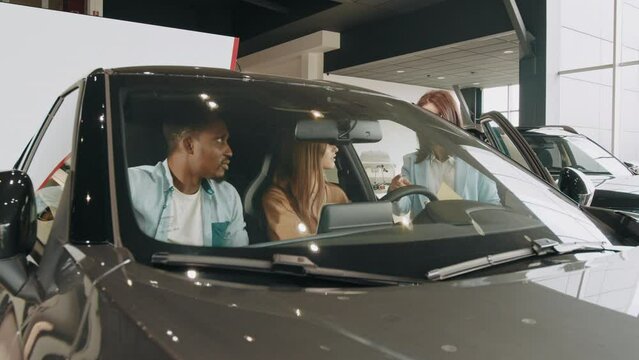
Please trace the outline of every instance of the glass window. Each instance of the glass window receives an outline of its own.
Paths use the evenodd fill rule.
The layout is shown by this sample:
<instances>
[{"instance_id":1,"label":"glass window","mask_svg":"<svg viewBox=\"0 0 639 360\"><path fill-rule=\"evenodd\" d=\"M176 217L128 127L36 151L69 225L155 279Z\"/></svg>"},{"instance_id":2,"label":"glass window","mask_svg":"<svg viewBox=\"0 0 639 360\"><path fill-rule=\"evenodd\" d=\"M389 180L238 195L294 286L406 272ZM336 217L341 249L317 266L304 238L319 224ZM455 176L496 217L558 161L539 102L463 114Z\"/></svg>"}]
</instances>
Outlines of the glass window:
<instances>
[{"instance_id":1,"label":"glass window","mask_svg":"<svg viewBox=\"0 0 639 360\"><path fill-rule=\"evenodd\" d=\"M39 240L45 243L51 230L51 226L56 215L57 210L66 181L71 168L71 155L73 130L75 121L79 90L75 89L59 100L59 104L32 157L28 167L27 172L33 182L36 198L36 206L38 222L37 235Z\"/></svg>"},{"instance_id":2,"label":"glass window","mask_svg":"<svg viewBox=\"0 0 639 360\"><path fill-rule=\"evenodd\" d=\"M617 176L626 176L631 175L627 168L609 153L592 141L584 137L571 136L563 138L568 149L571 162L570 166L576 167L587 174L611 174Z\"/></svg>"},{"instance_id":3,"label":"glass window","mask_svg":"<svg viewBox=\"0 0 639 360\"><path fill-rule=\"evenodd\" d=\"M512 159L529 170L530 168L523 155L507 134L504 131L498 123L492 120L490 120L485 123L486 124L485 128L489 132L491 136L490 138L496 142L495 147L501 152L508 157Z\"/></svg>"},{"instance_id":4,"label":"glass window","mask_svg":"<svg viewBox=\"0 0 639 360\"><path fill-rule=\"evenodd\" d=\"M639 2L636 0L624 0L620 6L622 6L621 31L621 39L622 45L621 54L622 62L639 61Z\"/></svg>"},{"instance_id":5,"label":"glass window","mask_svg":"<svg viewBox=\"0 0 639 360\"><path fill-rule=\"evenodd\" d=\"M502 87L486 88L482 90L482 111L485 113L491 111L508 111L508 89L507 85Z\"/></svg>"},{"instance_id":6,"label":"glass window","mask_svg":"<svg viewBox=\"0 0 639 360\"><path fill-rule=\"evenodd\" d=\"M508 102L509 106L508 110L511 112L520 110L519 109L519 85L512 85L508 86L508 98L509 96Z\"/></svg>"},{"instance_id":7,"label":"glass window","mask_svg":"<svg viewBox=\"0 0 639 360\"><path fill-rule=\"evenodd\" d=\"M576 128L581 132L587 129L593 129L594 132L605 126L602 124L611 124L612 120L612 69L605 69L600 70L560 75L559 86L561 103L559 116L557 124L568 125ZM603 143L602 139L594 139Z\"/></svg>"},{"instance_id":8,"label":"glass window","mask_svg":"<svg viewBox=\"0 0 639 360\"><path fill-rule=\"evenodd\" d=\"M380 142L369 144L354 144L355 148L377 197L380 198L386 194L393 178L401 173L405 155L415 152L419 148L415 131L394 122L383 119L380 123L383 134L386 134Z\"/></svg>"},{"instance_id":9,"label":"glass window","mask_svg":"<svg viewBox=\"0 0 639 360\"><path fill-rule=\"evenodd\" d=\"M519 111L513 111L509 112L507 116L506 116L510 123L514 126L519 126Z\"/></svg>"},{"instance_id":10,"label":"glass window","mask_svg":"<svg viewBox=\"0 0 639 360\"><path fill-rule=\"evenodd\" d=\"M383 95L336 84L276 79L239 79L215 77L113 75L110 81L115 137L122 135L126 167L117 168L115 176L128 179L129 192L117 194L123 243L142 261L151 261L153 255L165 252L260 258L274 254L302 254L322 266L380 273L422 276L430 268L529 245L531 239L543 238L573 241L602 241L607 236L568 200L544 182L504 158L462 130L410 104ZM420 259L410 266L400 259L417 252ZM330 184L324 170L332 170L340 184ZM503 140L506 150L514 152L513 144ZM565 223L580 224L566 233ZM402 175L402 183L392 184L395 176ZM390 202L378 201L384 195ZM491 128L502 136L499 127Z\"/></svg>"},{"instance_id":11,"label":"glass window","mask_svg":"<svg viewBox=\"0 0 639 360\"><path fill-rule=\"evenodd\" d=\"M549 137L530 135L529 137L525 132L524 137L541 162L548 170L554 178L557 178L562 168L566 166L570 162L565 148L558 137Z\"/></svg>"},{"instance_id":12,"label":"glass window","mask_svg":"<svg viewBox=\"0 0 639 360\"><path fill-rule=\"evenodd\" d=\"M614 2L607 0L593 0L586 2L578 0L561 0L560 22L561 26L560 33L560 70L566 70L608 64L612 63L613 51L614 23Z\"/></svg>"},{"instance_id":13,"label":"glass window","mask_svg":"<svg viewBox=\"0 0 639 360\"><path fill-rule=\"evenodd\" d=\"M510 122L514 126L519 126L519 84L507 86L483 89L482 96L482 110L484 114L491 111L497 111L502 113Z\"/></svg>"},{"instance_id":14,"label":"glass window","mask_svg":"<svg viewBox=\"0 0 639 360\"><path fill-rule=\"evenodd\" d=\"M556 178L563 167L573 167L580 170L586 174L595 175L605 175L626 176L630 175L629 170L620 162L604 149L586 137L580 136L559 136L535 134L531 132L523 135L544 165L555 178Z\"/></svg>"},{"instance_id":15,"label":"glass window","mask_svg":"<svg viewBox=\"0 0 639 360\"><path fill-rule=\"evenodd\" d=\"M619 131L620 151L617 157L624 161L632 161L639 164L639 144L636 139L639 139L639 123L637 115L637 109L639 106L639 64L636 65L620 67L622 84L621 92Z\"/></svg>"}]
</instances>

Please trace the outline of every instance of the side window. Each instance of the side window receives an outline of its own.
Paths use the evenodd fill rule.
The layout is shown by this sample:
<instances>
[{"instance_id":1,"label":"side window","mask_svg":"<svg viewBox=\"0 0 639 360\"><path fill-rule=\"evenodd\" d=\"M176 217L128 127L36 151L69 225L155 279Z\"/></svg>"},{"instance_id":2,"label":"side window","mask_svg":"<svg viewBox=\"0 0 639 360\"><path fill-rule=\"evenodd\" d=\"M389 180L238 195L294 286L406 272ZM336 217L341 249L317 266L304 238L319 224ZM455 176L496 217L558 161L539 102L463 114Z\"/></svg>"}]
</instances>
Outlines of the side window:
<instances>
[{"instance_id":1,"label":"side window","mask_svg":"<svg viewBox=\"0 0 639 360\"><path fill-rule=\"evenodd\" d=\"M383 136L382 140L376 143L364 144L354 144L355 148L377 197L380 198L386 194L389 186L393 177L401 173L403 162L403 156L414 152L419 148L415 131L397 123L386 120L381 120L380 125L382 130Z\"/></svg>"},{"instance_id":2,"label":"side window","mask_svg":"<svg viewBox=\"0 0 639 360\"><path fill-rule=\"evenodd\" d=\"M524 167L530 170L530 168L524 157L510 138L506 134L499 124L494 121L490 120L486 124L485 128L490 134L490 138L494 140L495 144L494 144L498 151L499 151Z\"/></svg>"},{"instance_id":3,"label":"side window","mask_svg":"<svg viewBox=\"0 0 639 360\"><path fill-rule=\"evenodd\" d=\"M560 149L557 143L555 142L551 142L549 147L547 149L550 154L552 160L551 167L556 169L556 168L560 169L563 167L562 162L562 154Z\"/></svg>"},{"instance_id":4,"label":"side window","mask_svg":"<svg viewBox=\"0 0 639 360\"><path fill-rule=\"evenodd\" d=\"M524 138L528 143L533 151L542 163L542 165L546 167L553 176L557 176L559 172L565 165L564 159L567 159L564 146L561 143L561 139L554 137L550 137L535 135L528 135L524 134Z\"/></svg>"},{"instance_id":5,"label":"side window","mask_svg":"<svg viewBox=\"0 0 639 360\"><path fill-rule=\"evenodd\" d=\"M71 165L71 157L73 129L76 112L79 90L75 89L59 101L59 105L35 150L27 169L27 173L31 179L35 190L38 225L37 230L37 238L45 244L51 230L51 226L54 220Z\"/></svg>"}]
</instances>

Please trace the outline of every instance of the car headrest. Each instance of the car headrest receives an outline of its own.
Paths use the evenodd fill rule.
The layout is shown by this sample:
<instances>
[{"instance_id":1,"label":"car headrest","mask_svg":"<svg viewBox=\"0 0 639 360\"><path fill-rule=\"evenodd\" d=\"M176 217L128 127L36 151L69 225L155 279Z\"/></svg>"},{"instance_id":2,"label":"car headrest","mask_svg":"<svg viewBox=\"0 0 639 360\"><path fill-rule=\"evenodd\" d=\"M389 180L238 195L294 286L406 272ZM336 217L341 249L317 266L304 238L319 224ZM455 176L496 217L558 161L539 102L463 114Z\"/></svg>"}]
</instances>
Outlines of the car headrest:
<instances>
[{"instance_id":1,"label":"car headrest","mask_svg":"<svg viewBox=\"0 0 639 360\"><path fill-rule=\"evenodd\" d=\"M273 171L272 166L272 153L265 153L262 164L258 173L254 179L249 184L245 192L243 204L245 213L250 215L257 216L262 210L262 195L266 187L270 185L271 175Z\"/></svg>"}]
</instances>

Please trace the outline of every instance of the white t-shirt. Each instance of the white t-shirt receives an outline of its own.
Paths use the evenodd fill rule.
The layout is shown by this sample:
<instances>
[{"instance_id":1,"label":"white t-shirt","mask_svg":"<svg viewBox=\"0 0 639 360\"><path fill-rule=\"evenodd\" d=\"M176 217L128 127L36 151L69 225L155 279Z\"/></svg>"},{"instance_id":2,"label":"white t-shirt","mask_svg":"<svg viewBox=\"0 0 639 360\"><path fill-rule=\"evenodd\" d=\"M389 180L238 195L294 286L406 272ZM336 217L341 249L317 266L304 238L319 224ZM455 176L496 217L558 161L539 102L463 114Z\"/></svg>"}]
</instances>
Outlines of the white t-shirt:
<instances>
[{"instance_id":1,"label":"white t-shirt","mask_svg":"<svg viewBox=\"0 0 639 360\"><path fill-rule=\"evenodd\" d=\"M196 193L191 195L182 193L176 188L173 188L173 192L171 202L171 212L169 220L168 241L184 245L203 246L203 233L202 216L201 186Z\"/></svg>"}]
</instances>

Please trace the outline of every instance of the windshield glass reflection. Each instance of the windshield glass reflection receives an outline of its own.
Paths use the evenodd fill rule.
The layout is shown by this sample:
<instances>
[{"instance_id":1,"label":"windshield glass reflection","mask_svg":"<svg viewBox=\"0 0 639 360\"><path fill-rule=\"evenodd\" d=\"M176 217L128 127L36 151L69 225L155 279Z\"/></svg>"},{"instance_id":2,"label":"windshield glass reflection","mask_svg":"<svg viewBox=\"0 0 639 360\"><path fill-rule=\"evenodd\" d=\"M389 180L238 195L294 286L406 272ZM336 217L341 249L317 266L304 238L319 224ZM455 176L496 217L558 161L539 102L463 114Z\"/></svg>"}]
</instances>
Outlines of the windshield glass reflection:
<instances>
[{"instance_id":1,"label":"windshield glass reflection","mask_svg":"<svg viewBox=\"0 0 639 360\"><path fill-rule=\"evenodd\" d=\"M226 254L226 249L260 250L259 254L285 253L302 254L321 266L406 275L406 271L423 276L425 268L442 266L488 254L526 247L532 240L545 238L562 242L608 242L607 236L567 198L460 129L434 115L412 105L384 96L321 83L211 78L167 77L158 75L120 77L112 83L123 131L129 194L120 203L131 212L133 221L127 241L147 256L160 251L205 254ZM411 186L398 192L388 186L396 176L406 177Z\"/></svg>"}]
</instances>

